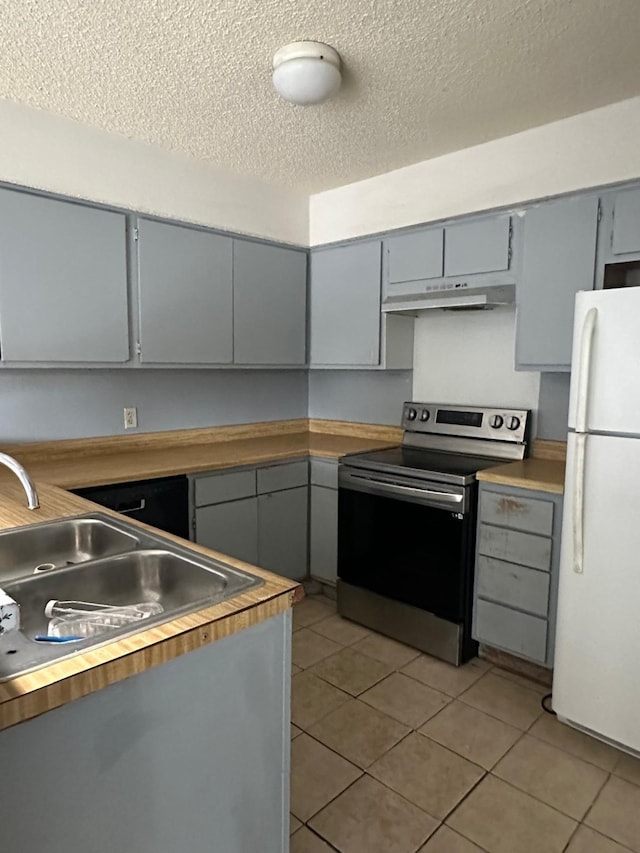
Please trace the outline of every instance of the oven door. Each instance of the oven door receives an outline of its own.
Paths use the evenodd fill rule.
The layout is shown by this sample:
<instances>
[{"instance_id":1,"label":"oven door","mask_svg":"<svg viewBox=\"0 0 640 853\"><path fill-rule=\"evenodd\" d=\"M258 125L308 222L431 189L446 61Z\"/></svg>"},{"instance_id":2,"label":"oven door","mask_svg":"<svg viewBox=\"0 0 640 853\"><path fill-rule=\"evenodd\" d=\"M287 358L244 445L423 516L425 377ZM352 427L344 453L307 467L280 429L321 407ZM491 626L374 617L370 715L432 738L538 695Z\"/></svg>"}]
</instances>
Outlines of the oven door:
<instances>
[{"instance_id":1,"label":"oven door","mask_svg":"<svg viewBox=\"0 0 640 853\"><path fill-rule=\"evenodd\" d=\"M451 486L372 471L345 467L339 469L339 512L338 577L345 583L418 608L455 623L470 623L472 593L472 575L475 526L476 483L469 486Z\"/></svg>"}]
</instances>

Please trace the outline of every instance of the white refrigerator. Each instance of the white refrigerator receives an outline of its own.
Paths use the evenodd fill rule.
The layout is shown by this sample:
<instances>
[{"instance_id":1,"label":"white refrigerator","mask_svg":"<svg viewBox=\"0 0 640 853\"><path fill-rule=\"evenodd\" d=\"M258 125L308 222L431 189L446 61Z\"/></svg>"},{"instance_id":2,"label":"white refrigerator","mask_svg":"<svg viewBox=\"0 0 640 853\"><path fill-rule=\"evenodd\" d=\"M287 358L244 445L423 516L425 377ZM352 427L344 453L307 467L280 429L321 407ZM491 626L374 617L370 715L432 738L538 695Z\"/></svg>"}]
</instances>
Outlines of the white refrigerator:
<instances>
[{"instance_id":1,"label":"white refrigerator","mask_svg":"<svg viewBox=\"0 0 640 853\"><path fill-rule=\"evenodd\" d=\"M576 299L567 455L552 704L560 720L640 756L640 287L631 288L577 293Z\"/></svg>"}]
</instances>

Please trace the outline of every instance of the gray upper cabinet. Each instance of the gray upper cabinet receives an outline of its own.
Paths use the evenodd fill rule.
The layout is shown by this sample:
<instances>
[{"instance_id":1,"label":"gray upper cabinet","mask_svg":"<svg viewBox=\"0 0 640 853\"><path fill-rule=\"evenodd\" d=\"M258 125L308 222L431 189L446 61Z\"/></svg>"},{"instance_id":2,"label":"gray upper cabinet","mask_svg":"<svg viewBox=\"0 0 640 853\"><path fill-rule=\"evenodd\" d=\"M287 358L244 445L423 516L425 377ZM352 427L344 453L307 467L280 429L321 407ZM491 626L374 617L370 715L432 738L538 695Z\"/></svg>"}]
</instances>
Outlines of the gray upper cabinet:
<instances>
[{"instance_id":1,"label":"gray upper cabinet","mask_svg":"<svg viewBox=\"0 0 640 853\"><path fill-rule=\"evenodd\" d=\"M524 216L524 233L521 275L517 290L516 345L516 368L550 371L570 371L571 360L574 304L578 290L591 290L594 283L599 201L597 196L582 196L549 202L526 210Z\"/></svg>"},{"instance_id":2,"label":"gray upper cabinet","mask_svg":"<svg viewBox=\"0 0 640 853\"><path fill-rule=\"evenodd\" d=\"M633 189L619 192L615 194L613 204L613 228L611 242L611 250L614 255L620 255L640 252L640 189Z\"/></svg>"},{"instance_id":3,"label":"gray upper cabinet","mask_svg":"<svg viewBox=\"0 0 640 853\"><path fill-rule=\"evenodd\" d=\"M444 276L456 276L478 274L509 270L510 261L511 217L507 215L494 215L475 220L446 226L444 237Z\"/></svg>"},{"instance_id":4,"label":"gray upper cabinet","mask_svg":"<svg viewBox=\"0 0 640 853\"><path fill-rule=\"evenodd\" d=\"M229 364L233 358L233 323L232 238L196 229L160 222L138 219L138 257L140 312L140 358L143 363L172 364Z\"/></svg>"},{"instance_id":5,"label":"gray upper cabinet","mask_svg":"<svg viewBox=\"0 0 640 853\"><path fill-rule=\"evenodd\" d=\"M323 366L376 366L380 361L381 241L366 241L345 246L315 251L311 253L311 364Z\"/></svg>"},{"instance_id":6,"label":"gray upper cabinet","mask_svg":"<svg viewBox=\"0 0 640 853\"><path fill-rule=\"evenodd\" d=\"M443 274L444 228L432 228L388 238L384 242L384 249L386 257L386 272L385 281L386 289L389 294L405 292L410 292L413 288L407 285L411 283L427 279L440 278Z\"/></svg>"},{"instance_id":7,"label":"gray upper cabinet","mask_svg":"<svg viewBox=\"0 0 640 853\"><path fill-rule=\"evenodd\" d=\"M306 282L307 254L301 251L235 239L233 257L234 314L234 363L241 364L304 365L306 360Z\"/></svg>"},{"instance_id":8,"label":"gray upper cabinet","mask_svg":"<svg viewBox=\"0 0 640 853\"><path fill-rule=\"evenodd\" d=\"M126 241L126 219L122 214L15 191L0 189L0 331L3 362L123 363L129 359Z\"/></svg>"}]
</instances>

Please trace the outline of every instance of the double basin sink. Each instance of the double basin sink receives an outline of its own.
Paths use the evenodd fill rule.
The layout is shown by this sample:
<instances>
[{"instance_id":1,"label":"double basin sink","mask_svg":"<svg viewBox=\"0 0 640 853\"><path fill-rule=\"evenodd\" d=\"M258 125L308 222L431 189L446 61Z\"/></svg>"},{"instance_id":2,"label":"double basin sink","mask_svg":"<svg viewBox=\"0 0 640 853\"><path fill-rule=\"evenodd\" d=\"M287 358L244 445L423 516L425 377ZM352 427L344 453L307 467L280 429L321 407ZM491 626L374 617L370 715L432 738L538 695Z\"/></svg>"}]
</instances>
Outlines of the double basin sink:
<instances>
[{"instance_id":1,"label":"double basin sink","mask_svg":"<svg viewBox=\"0 0 640 853\"><path fill-rule=\"evenodd\" d=\"M261 579L214 559L198 554L172 541L97 511L89 515L39 524L0 533L0 587L20 605L21 630L0 634L0 682L135 633L226 599L263 583ZM48 635L48 621L44 607L52 599L63 601L79 601L121 606L144 602L160 604L164 611L121 628L110 629L97 636L71 642L58 643L35 641L36 637Z\"/></svg>"}]
</instances>

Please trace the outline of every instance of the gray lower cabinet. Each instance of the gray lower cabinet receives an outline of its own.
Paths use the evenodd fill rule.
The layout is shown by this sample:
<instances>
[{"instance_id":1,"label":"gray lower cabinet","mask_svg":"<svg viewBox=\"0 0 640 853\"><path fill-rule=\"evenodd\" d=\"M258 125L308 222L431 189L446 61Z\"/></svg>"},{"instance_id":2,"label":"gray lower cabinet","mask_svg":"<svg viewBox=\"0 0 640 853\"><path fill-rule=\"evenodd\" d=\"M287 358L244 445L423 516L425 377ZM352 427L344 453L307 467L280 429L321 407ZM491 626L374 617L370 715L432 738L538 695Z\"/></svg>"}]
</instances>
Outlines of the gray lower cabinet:
<instances>
[{"instance_id":1,"label":"gray lower cabinet","mask_svg":"<svg viewBox=\"0 0 640 853\"><path fill-rule=\"evenodd\" d=\"M234 345L234 363L257 365L304 365L306 361L306 314L307 252L234 239L233 254L233 282L234 302L233 323Z\"/></svg>"},{"instance_id":2,"label":"gray lower cabinet","mask_svg":"<svg viewBox=\"0 0 640 853\"><path fill-rule=\"evenodd\" d=\"M515 359L517 368L526 370L569 371L571 366L574 302L578 290L590 290L594 287L599 200L597 196L581 196L544 203L526 210L524 216L521 275L517 287L517 301Z\"/></svg>"},{"instance_id":3,"label":"gray lower cabinet","mask_svg":"<svg viewBox=\"0 0 640 853\"><path fill-rule=\"evenodd\" d=\"M129 339L126 248L126 218L123 214L16 191L0 189L0 340L3 361L10 363L123 363L129 359Z\"/></svg>"},{"instance_id":4,"label":"gray lower cabinet","mask_svg":"<svg viewBox=\"0 0 640 853\"><path fill-rule=\"evenodd\" d=\"M308 486L304 486L260 495L258 499L258 563L261 567L293 579L301 579L307 576L308 550Z\"/></svg>"},{"instance_id":5,"label":"gray lower cabinet","mask_svg":"<svg viewBox=\"0 0 640 853\"><path fill-rule=\"evenodd\" d=\"M6 851L69 851L157 853L283 853L289 849L291 610L238 633L209 644L0 732L0 753L11 770L11 784L2 786L2 849ZM46 755L55 771L55 785L50 773L34 772L37 756ZM29 804L37 802L38 821Z\"/></svg>"},{"instance_id":6,"label":"gray lower cabinet","mask_svg":"<svg viewBox=\"0 0 640 853\"><path fill-rule=\"evenodd\" d=\"M195 512L196 536L197 543L255 565L259 564L258 549L258 497L251 497L198 508Z\"/></svg>"},{"instance_id":7,"label":"gray lower cabinet","mask_svg":"<svg viewBox=\"0 0 640 853\"><path fill-rule=\"evenodd\" d=\"M338 482L339 460L326 458L311 458L310 463L310 508L309 521L310 529L309 570L312 577L320 582L335 586L337 578L338 538Z\"/></svg>"},{"instance_id":8,"label":"gray lower cabinet","mask_svg":"<svg viewBox=\"0 0 640 853\"><path fill-rule=\"evenodd\" d=\"M302 579L307 575L308 557L308 464L306 459L269 465L246 467L192 477L192 513L195 541L220 552L294 579Z\"/></svg>"},{"instance_id":9,"label":"gray lower cabinet","mask_svg":"<svg viewBox=\"0 0 640 853\"><path fill-rule=\"evenodd\" d=\"M313 484L310 488L310 572L311 576L320 582L335 585L337 581L338 514L338 494L337 490Z\"/></svg>"},{"instance_id":10,"label":"gray lower cabinet","mask_svg":"<svg viewBox=\"0 0 640 853\"><path fill-rule=\"evenodd\" d=\"M137 219L140 329L140 359L143 363L166 364L230 364L233 359L233 319L232 238L211 233L203 230L143 219Z\"/></svg>"},{"instance_id":11,"label":"gray lower cabinet","mask_svg":"<svg viewBox=\"0 0 640 853\"><path fill-rule=\"evenodd\" d=\"M553 663L562 505L562 496L484 483L480 483L475 583L473 636L480 642L548 667Z\"/></svg>"}]
</instances>

